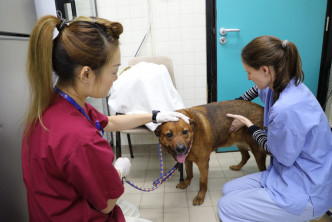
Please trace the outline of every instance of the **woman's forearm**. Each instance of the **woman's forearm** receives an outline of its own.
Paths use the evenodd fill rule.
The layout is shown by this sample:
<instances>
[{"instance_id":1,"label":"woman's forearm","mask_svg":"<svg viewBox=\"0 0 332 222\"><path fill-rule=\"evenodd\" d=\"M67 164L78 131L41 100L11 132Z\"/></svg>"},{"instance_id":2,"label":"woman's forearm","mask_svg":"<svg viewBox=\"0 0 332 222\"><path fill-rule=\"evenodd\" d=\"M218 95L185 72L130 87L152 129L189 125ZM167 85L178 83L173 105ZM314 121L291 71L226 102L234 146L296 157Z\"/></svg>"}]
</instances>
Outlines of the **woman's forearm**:
<instances>
[{"instance_id":1,"label":"woman's forearm","mask_svg":"<svg viewBox=\"0 0 332 222\"><path fill-rule=\"evenodd\" d=\"M147 123L152 122L152 114L130 114L126 115L122 115L110 116L108 118L108 125L103 129L107 132L120 131L134 128L138 126L143 125Z\"/></svg>"}]
</instances>

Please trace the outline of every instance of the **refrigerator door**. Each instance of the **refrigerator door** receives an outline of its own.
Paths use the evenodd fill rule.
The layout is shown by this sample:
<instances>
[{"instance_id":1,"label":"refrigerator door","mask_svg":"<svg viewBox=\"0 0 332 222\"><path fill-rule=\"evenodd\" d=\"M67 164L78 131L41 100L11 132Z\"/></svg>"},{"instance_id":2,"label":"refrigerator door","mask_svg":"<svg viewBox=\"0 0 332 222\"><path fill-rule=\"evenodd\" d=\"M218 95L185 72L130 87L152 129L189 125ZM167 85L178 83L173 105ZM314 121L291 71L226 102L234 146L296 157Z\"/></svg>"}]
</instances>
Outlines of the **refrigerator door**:
<instances>
[{"instance_id":1,"label":"refrigerator door","mask_svg":"<svg viewBox=\"0 0 332 222\"><path fill-rule=\"evenodd\" d=\"M9 1L0 1L0 74L1 78L0 83L0 176L0 195L1 199L0 216L0 221L29 221L26 194L22 173L21 158L22 122L26 108L29 94L26 76L26 60L28 45L29 35L37 19L36 14L35 5L33 0L11 0Z\"/></svg>"},{"instance_id":2,"label":"refrigerator door","mask_svg":"<svg viewBox=\"0 0 332 222\"><path fill-rule=\"evenodd\" d=\"M22 124L23 117L27 106L28 96L29 93L25 71L26 58L28 46L28 40L8 40L0 39L0 75L1 77L0 98L0 161L1 165L0 170L0 194L1 198L0 217L0 221L28 221L28 213L26 195L26 190L23 181L21 161Z\"/></svg>"}]
</instances>

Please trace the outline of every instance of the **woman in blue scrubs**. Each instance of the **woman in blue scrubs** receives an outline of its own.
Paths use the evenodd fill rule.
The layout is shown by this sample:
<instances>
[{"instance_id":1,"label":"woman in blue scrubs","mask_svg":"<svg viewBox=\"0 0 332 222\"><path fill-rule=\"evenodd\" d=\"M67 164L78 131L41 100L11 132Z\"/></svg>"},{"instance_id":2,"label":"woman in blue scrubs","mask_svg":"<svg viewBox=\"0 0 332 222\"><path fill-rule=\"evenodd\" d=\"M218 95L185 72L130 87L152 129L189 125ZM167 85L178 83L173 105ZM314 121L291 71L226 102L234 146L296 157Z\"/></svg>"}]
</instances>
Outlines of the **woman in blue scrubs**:
<instances>
[{"instance_id":1,"label":"woman in blue scrubs","mask_svg":"<svg viewBox=\"0 0 332 222\"><path fill-rule=\"evenodd\" d=\"M252 40L243 50L241 55L244 68L247 73L248 80L252 80L256 85L238 99L251 100L259 95L265 105L264 116L264 128L261 129L244 116L233 114L226 115L234 120L230 129L230 133L242 126L247 126L248 130L264 150L271 155L271 161L267 170L242 177L226 183L223 188L223 197L219 200L218 207L219 217L223 222L258 221L282 221L299 222L312 220L322 217L332 206L332 136L330 126L324 112L315 97L307 87L302 83L304 78L300 56L296 47L293 43L286 40L283 41L273 36L262 36Z\"/></svg>"}]
</instances>

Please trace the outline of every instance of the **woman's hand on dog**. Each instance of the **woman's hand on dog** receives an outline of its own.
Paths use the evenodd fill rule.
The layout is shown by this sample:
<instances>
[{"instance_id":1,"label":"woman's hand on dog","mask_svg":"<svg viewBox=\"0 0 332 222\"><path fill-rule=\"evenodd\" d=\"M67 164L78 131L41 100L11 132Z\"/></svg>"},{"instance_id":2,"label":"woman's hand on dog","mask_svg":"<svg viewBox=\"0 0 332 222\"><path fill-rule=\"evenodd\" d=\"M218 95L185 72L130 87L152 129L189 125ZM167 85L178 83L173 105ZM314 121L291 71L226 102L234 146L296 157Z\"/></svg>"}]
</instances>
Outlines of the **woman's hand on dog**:
<instances>
[{"instance_id":1,"label":"woman's hand on dog","mask_svg":"<svg viewBox=\"0 0 332 222\"><path fill-rule=\"evenodd\" d=\"M156 117L156 121L159 123L167 122L172 121L177 121L181 118L182 119L187 123L189 124L189 118L183 114L178 112L159 112Z\"/></svg>"},{"instance_id":2,"label":"woman's hand on dog","mask_svg":"<svg viewBox=\"0 0 332 222\"><path fill-rule=\"evenodd\" d=\"M246 126L249 128L249 127L253 125L253 124L250 120L243 116L240 115L230 114L225 115L228 117L234 118L234 119L229 129L229 133L234 132L241 128L241 127L245 125Z\"/></svg>"},{"instance_id":3,"label":"woman's hand on dog","mask_svg":"<svg viewBox=\"0 0 332 222\"><path fill-rule=\"evenodd\" d=\"M234 119L231 124L230 128L229 129L229 133L235 132L236 131L245 125L239 120L238 119Z\"/></svg>"}]
</instances>

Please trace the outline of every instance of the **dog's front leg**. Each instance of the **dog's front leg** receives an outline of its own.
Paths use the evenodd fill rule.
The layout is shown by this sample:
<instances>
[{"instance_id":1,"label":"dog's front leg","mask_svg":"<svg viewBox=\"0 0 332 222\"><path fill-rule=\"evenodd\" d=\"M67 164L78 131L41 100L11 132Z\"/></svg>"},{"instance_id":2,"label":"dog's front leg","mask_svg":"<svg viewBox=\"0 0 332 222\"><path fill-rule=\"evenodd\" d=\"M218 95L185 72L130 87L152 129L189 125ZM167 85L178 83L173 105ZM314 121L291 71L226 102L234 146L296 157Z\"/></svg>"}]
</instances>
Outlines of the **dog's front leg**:
<instances>
[{"instance_id":1,"label":"dog's front leg","mask_svg":"<svg viewBox=\"0 0 332 222\"><path fill-rule=\"evenodd\" d=\"M184 189L188 187L190 184L193 177L193 163L190 161L186 159L185 162L186 175L186 179L182 182L178 183L176 187L180 189Z\"/></svg>"},{"instance_id":2,"label":"dog's front leg","mask_svg":"<svg viewBox=\"0 0 332 222\"><path fill-rule=\"evenodd\" d=\"M201 161L197 163L200 173L200 189L197 196L193 199L193 205L201 205L204 203L205 195L207 190L208 180L209 162L209 160L205 160L207 161Z\"/></svg>"}]
</instances>

